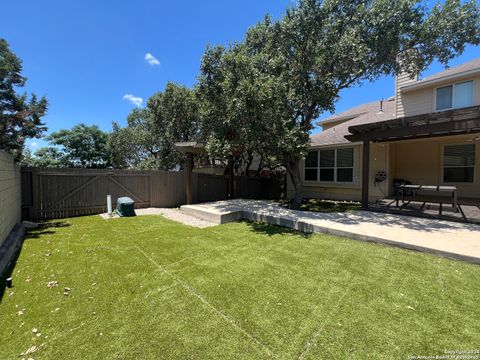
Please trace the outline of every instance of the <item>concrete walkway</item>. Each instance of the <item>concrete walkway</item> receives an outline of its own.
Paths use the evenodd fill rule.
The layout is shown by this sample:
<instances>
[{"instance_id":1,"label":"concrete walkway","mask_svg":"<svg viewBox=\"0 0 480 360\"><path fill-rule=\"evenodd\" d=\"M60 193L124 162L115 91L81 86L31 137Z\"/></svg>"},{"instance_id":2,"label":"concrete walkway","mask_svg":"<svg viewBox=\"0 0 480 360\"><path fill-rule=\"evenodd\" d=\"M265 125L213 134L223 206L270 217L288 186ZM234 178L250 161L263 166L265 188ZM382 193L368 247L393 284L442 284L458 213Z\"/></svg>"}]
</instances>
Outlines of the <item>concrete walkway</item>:
<instances>
[{"instance_id":1,"label":"concrete walkway","mask_svg":"<svg viewBox=\"0 0 480 360\"><path fill-rule=\"evenodd\" d=\"M284 226L306 232L324 233L346 237L359 240L370 241L426 252L480 264L480 225L468 224L390 214L377 213L366 211L360 211L340 213L320 213L287 209L272 201L244 200L233 200L182 206L180 211L212 223L220 224L243 219L258 221Z\"/></svg>"}]
</instances>

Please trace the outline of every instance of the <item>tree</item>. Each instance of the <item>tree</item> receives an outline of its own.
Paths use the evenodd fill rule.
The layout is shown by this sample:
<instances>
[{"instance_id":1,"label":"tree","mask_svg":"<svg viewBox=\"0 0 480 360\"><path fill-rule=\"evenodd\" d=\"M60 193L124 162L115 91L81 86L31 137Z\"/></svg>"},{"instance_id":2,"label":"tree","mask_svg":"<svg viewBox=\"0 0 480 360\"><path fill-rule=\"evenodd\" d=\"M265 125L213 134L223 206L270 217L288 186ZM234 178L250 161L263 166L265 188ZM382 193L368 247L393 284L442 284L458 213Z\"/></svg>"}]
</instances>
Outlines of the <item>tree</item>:
<instances>
[{"instance_id":1,"label":"tree","mask_svg":"<svg viewBox=\"0 0 480 360\"><path fill-rule=\"evenodd\" d=\"M84 124L79 124L69 130L65 129L50 134L47 139L52 145L59 146L60 150L53 148L42 149L43 153L40 155L44 157L47 155L53 155L53 158L58 160L70 167L99 168L104 168L110 166L110 157L107 146L108 138L108 133L104 132L96 125L89 126Z\"/></svg>"},{"instance_id":2,"label":"tree","mask_svg":"<svg viewBox=\"0 0 480 360\"><path fill-rule=\"evenodd\" d=\"M164 91L156 93L148 99L146 109L134 109L128 117L128 126L121 129L118 124L114 124L110 145L113 163L115 167L173 170L183 164L183 155L175 149L175 142L184 141L191 141L197 139L199 130L198 109L195 90L176 84L168 83Z\"/></svg>"},{"instance_id":3,"label":"tree","mask_svg":"<svg viewBox=\"0 0 480 360\"><path fill-rule=\"evenodd\" d=\"M117 123L113 123L113 127L108 145L113 167L118 168L153 169L162 168L161 161L166 159L160 159L160 150L157 144L157 140L154 134L154 129L151 114L148 109L134 109L129 115L127 121L128 125L123 128Z\"/></svg>"},{"instance_id":4,"label":"tree","mask_svg":"<svg viewBox=\"0 0 480 360\"><path fill-rule=\"evenodd\" d=\"M234 155L236 166L243 165L245 174L247 173L255 156L261 159L259 167L268 164L273 167L277 166L276 158L265 146L265 137L270 133L269 124L264 121L267 109L263 105L269 101L270 91L265 91L269 86L262 82L267 79L258 68L255 57L252 57L244 43L238 43L227 48L220 46L207 48L202 60L198 86L198 90L202 122L202 133L208 154L213 157L222 158L229 158L231 162Z\"/></svg>"},{"instance_id":5,"label":"tree","mask_svg":"<svg viewBox=\"0 0 480 360\"><path fill-rule=\"evenodd\" d=\"M21 165L25 166L40 167L65 167L69 165L65 158L64 154L56 147L41 147L33 155L29 149L25 149L21 162Z\"/></svg>"},{"instance_id":6,"label":"tree","mask_svg":"<svg viewBox=\"0 0 480 360\"><path fill-rule=\"evenodd\" d=\"M446 63L464 50L465 44L480 44L479 8L474 1L463 4L454 0L446 0L444 5L437 5L430 11L422 1L410 0L391 1L387 0L300 0L296 6L289 9L283 19L273 22L268 17L248 31L244 42L246 51L251 58L256 70L258 93L269 95L257 97L262 101L255 107L268 131L263 132L263 143L270 153L278 155L292 180L295 190L294 204L298 205L301 200L301 182L299 163L308 146L312 122L324 111L332 111L340 91L364 81L372 81L381 76L405 71L413 75L423 70L435 60Z\"/></svg>"},{"instance_id":7,"label":"tree","mask_svg":"<svg viewBox=\"0 0 480 360\"><path fill-rule=\"evenodd\" d=\"M17 160L21 159L24 144L26 139L38 137L47 129L41 119L45 114L47 110L47 101L43 96L39 101L34 94L29 97L25 94L20 95L16 93L16 88L20 88L24 86L27 79L22 74L22 62L14 53L10 51L8 43L4 39L0 39L0 148L12 154Z\"/></svg>"}]
</instances>

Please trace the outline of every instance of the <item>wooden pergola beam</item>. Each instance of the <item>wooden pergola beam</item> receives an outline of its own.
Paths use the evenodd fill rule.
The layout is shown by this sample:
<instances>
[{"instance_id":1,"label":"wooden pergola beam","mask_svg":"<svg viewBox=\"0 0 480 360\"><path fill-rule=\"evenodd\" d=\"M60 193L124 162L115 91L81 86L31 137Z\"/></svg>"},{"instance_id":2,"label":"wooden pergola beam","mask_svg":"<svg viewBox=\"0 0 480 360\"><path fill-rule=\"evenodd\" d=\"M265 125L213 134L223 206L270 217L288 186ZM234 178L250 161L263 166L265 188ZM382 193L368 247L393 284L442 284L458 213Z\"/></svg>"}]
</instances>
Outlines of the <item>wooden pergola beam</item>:
<instances>
[{"instance_id":1,"label":"wooden pergola beam","mask_svg":"<svg viewBox=\"0 0 480 360\"><path fill-rule=\"evenodd\" d=\"M203 154L206 152L203 144L195 141L189 142L179 142L175 143L175 148L186 155L187 158L186 163L186 182L187 204L191 204L193 201L193 190L192 175L194 164L194 160L193 156L197 154ZM241 149L234 149L231 155L228 156L228 185L227 193L229 199L234 199L234 156L241 155Z\"/></svg>"},{"instance_id":2,"label":"wooden pergola beam","mask_svg":"<svg viewBox=\"0 0 480 360\"><path fill-rule=\"evenodd\" d=\"M187 203L189 205L193 203L193 176L192 176L194 164L194 154L200 154L205 152L203 144L196 142L176 142L175 145L176 149L185 154L186 154L186 165L185 169L186 173L185 180L186 191Z\"/></svg>"},{"instance_id":3,"label":"wooden pergola beam","mask_svg":"<svg viewBox=\"0 0 480 360\"><path fill-rule=\"evenodd\" d=\"M390 120L353 126L349 127L350 134L344 137L351 142L366 141L382 142L404 140L416 138L424 138L464 134L480 132L480 105L467 108L459 109L401 118Z\"/></svg>"}]
</instances>

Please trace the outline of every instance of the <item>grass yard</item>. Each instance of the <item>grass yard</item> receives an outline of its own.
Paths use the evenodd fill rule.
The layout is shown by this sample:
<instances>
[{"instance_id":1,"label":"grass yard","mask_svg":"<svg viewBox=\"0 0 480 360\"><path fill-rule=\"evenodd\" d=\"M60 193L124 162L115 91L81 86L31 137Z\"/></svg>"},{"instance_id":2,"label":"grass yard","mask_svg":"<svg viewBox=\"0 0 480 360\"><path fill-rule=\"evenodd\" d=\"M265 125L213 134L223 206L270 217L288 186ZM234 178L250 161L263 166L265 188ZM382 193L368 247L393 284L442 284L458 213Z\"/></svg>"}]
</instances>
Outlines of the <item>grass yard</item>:
<instances>
[{"instance_id":1,"label":"grass yard","mask_svg":"<svg viewBox=\"0 0 480 360\"><path fill-rule=\"evenodd\" d=\"M441 355L446 350L478 349L480 345L480 267L429 255L325 235L305 235L279 227L244 222L203 229L189 227L155 216L104 220L96 216L57 221L31 232L25 241L13 273L14 287L3 291L0 307L0 359L20 359L27 350L34 351L22 357L38 359L219 359L261 359L265 358L302 359L406 359L410 355Z\"/></svg>"}]
</instances>

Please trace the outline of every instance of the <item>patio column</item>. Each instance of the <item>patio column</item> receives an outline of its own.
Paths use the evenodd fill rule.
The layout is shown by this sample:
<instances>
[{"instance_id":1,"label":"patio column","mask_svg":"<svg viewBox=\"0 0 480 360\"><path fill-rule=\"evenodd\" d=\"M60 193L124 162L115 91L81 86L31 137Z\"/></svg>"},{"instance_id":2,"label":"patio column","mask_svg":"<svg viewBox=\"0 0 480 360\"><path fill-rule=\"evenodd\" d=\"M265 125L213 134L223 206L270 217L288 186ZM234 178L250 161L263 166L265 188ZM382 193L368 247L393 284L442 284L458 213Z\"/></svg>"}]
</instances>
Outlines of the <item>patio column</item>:
<instances>
[{"instance_id":1,"label":"patio column","mask_svg":"<svg viewBox=\"0 0 480 360\"><path fill-rule=\"evenodd\" d=\"M193 154L191 153L187 153L186 156L187 157L186 162L186 186L187 204L189 205L193 203L193 186L192 179L193 159Z\"/></svg>"},{"instance_id":2,"label":"patio column","mask_svg":"<svg viewBox=\"0 0 480 360\"><path fill-rule=\"evenodd\" d=\"M362 209L368 209L369 205L369 180L370 146L370 142L367 140L363 140L363 150L362 173Z\"/></svg>"},{"instance_id":3,"label":"patio column","mask_svg":"<svg viewBox=\"0 0 480 360\"><path fill-rule=\"evenodd\" d=\"M228 159L228 189L227 198L229 199L233 199L234 197L234 160L232 155L230 155Z\"/></svg>"}]
</instances>

